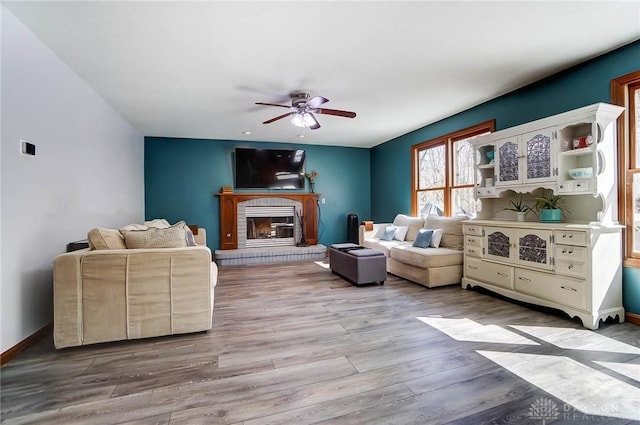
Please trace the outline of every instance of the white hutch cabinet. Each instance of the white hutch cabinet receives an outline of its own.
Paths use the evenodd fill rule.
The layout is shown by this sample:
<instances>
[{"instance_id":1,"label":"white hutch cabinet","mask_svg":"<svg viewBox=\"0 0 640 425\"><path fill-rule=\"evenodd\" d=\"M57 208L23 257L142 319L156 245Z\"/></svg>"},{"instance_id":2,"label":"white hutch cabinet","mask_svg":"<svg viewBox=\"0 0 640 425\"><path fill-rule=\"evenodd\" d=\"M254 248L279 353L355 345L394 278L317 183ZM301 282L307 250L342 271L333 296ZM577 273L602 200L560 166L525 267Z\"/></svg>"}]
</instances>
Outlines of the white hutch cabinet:
<instances>
[{"instance_id":1,"label":"white hutch cabinet","mask_svg":"<svg viewBox=\"0 0 640 425\"><path fill-rule=\"evenodd\" d=\"M621 227L617 222L617 197L615 119L624 111L621 107L600 103L475 138L472 142L476 155L476 199L479 204L479 212L476 219L464 222L465 238L463 288L478 286L517 300L558 309L581 320L584 328L597 329L601 320L611 317L623 322L624 318L622 303L622 266ZM565 195L565 206L569 211L562 223L542 223L531 214L528 221L518 222L510 211L503 211L517 194L530 206L535 205L535 197L549 191ZM592 168L593 174L573 179L568 172L578 168Z\"/></svg>"}]
</instances>

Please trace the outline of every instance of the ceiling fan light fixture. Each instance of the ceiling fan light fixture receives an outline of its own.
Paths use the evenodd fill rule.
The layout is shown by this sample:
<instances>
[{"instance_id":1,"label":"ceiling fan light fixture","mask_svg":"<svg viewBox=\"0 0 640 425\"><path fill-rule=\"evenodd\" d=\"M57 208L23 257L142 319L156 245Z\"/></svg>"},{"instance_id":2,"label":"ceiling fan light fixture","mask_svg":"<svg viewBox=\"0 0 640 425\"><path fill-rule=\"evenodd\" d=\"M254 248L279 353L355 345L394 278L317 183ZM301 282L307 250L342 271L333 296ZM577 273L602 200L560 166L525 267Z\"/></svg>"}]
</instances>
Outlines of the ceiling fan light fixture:
<instances>
[{"instance_id":1,"label":"ceiling fan light fixture","mask_svg":"<svg viewBox=\"0 0 640 425\"><path fill-rule=\"evenodd\" d=\"M302 128L309 127L315 124L315 120L313 118L310 114L305 112L306 113L298 113L294 115L291 121L295 126Z\"/></svg>"},{"instance_id":2,"label":"ceiling fan light fixture","mask_svg":"<svg viewBox=\"0 0 640 425\"><path fill-rule=\"evenodd\" d=\"M279 104L260 102L254 102L258 105L271 106L288 109L290 111L274 117L263 122L263 124L269 124L285 118L290 117L293 125L300 128L308 128L315 131L321 127L314 114L322 114L331 115L349 118L355 118L356 112L333 109L323 108L319 107L330 100L320 96L311 97L308 93L299 92L290 93L291 101L291 106Z\"/></svg>"}]
</instances>

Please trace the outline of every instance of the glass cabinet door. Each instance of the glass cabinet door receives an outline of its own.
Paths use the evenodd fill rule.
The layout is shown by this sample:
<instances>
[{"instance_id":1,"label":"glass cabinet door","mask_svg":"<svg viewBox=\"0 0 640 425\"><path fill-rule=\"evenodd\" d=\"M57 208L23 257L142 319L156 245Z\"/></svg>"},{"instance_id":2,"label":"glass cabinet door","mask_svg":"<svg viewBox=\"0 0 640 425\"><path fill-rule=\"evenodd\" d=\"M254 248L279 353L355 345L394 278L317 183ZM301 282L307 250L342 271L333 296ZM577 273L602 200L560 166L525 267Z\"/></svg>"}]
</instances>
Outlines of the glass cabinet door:
<instances>
[{"instance_id":1,"label":"glass cabinet door","mask_svg":"<svg viewBox=\"0 0 640 425\"><path fill-rule=\"evenodd\" d=\"M503 261L512 259L514 250L512 246L512 235L513 229L485 227L484 230L485 235L484 240L485 252L484 257Z\"/></svg>"},{"instance_id":2,"label":"glass cabinet door","mask_svg":"<svg viewBox=\"0 0 640 425\"><path fill-rule=\"evenodd\" d=\"M524 170L523 181L527 182L550 181L555 179L554 171L555 163L555 150L553 149L557 133L554 128L547 128L523 135L522 143L525 163L524 164Z\"/></svg>"},{"instance_id":3,"label":"glass cabinet door","mask_svg":"<svg viewBox=\"0 0 640 425\"><path fill-rule=\"evenodd\" d=\"M550 230L494 227L484 227L484 258L488 258L501 261L506 261L543 269L552 269L551 259L552 255L551 237L552 231Z\"/></svg>"},{"instance_id":4,"label":"glass cabinet door","mask_svg":"<svg viewBox=\"0 0 640 425\"><path fill-rule=\"evenodd\" d=\"M508 184L521 183L522 179L520 168L520 156L519 139L515 136L514 138L506 139L496 142L495 161L497 166L496 175L496 184Z\"/></svg>"},{"instance_id":5,"label":"glass cabinet door","mask_svg":"<svg viewBox=\"0 0 640 425\"><path fill-rule=\"evenodd\" d=\"M517 229L514 238L517 245L517 253L516 262L522 264L544 269L552 269L551 258L552 253L551 240L552 230L547 230Z\"/></svg>"}]
</instances>

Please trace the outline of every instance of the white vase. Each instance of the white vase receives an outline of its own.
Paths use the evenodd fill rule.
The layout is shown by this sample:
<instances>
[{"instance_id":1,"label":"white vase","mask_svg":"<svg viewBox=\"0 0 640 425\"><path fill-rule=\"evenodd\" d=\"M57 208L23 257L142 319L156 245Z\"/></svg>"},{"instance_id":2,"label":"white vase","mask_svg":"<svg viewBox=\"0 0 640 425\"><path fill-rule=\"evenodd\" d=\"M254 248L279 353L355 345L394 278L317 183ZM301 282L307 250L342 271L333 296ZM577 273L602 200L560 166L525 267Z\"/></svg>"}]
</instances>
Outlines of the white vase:
<instances>
[{"instance_id":1,"label":"white vase","mask_svg":"<svg viewBox=\"0 0 640 425\"><path fill-rule=\"evenodd\" d=\"M524 222L525 220L526 212L516 212L516 218L518 222Z\"/></svg>"}]
</instances>

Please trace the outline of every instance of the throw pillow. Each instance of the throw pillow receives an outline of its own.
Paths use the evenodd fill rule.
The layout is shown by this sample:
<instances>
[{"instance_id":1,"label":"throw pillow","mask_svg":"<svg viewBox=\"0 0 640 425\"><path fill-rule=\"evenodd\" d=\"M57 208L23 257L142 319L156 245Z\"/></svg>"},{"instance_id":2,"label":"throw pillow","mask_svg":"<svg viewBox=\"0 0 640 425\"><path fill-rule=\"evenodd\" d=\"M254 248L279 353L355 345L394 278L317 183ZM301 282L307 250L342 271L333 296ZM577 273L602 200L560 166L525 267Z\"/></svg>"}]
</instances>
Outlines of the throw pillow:
<instances>
[{"instance_id":1,"label":"throw pillow","mask_svg":"<svg viewBox=\"0 0 640 425\"><path fill-rule=\"evenodd\" d=\"M443 230L441 229L429 229L434 231L433 232L430 243L430 246L434 248L438 248L440 246L441 238L442 240Z\"/></svg>"},{"instance_id":2,"label":"throw pillow","mask_svg":"<svg viewBox=\"0 0 640 425\"><path fill-rule=\"evenodd\" d=\"M424 248L428 248L430 244L432 238L433 232L433 230L432 230L423 229L419 230L413 244L414 247Z\"/></svg>"},{"instance_id":3,"label":"throw pillow","mask_svg":"<svg viewBox=\"0 0 640 425\"><path fill-rule=\"evenodd\" d=\"M425 228L431 228L442 229L443 233L441 241L441 245L444 247L454 249L463 249L463 243L462 222L469 219L465 216L455 217L446 217L434 215L428 215L425 220Z\"/></svg>"},{"instance_id":4,"label":"throw pillow","mask_svg":"<svg viewBox=\"0 0 640 425\"><path fill-rule=\"evenodd\" d=\"M129 224L119 229L122 230L145 230L149 227L141 224L137 224L133 223L135 224Z\"/></svg>"},{"instance_id":5,"label":"throw pillow","mask_svg":"<svg viewBox=\"0 0 640 425\"><path fill-rule=\"evenodd\" d=\"M148 227L161 228L168 228L171 226L167 220L165 219L154 219L149 221L145 221L144 225Z\"/></svg>"},{"instance_id":6,"label":"throw pillow","mask_svg":"<svg viewBox=\"0 0 640 425\"><path fill-rule=\"evenodd\" d=\"M404 240L409 241L414 240L419 230L423 227L424 223L424 218L420 217L413 217L402 214L398 214L393 221L393 225L398 226L408 226L408 230L405 236Z\"/></svg>"},{"instance_id":7,"label":"throw pillow","mask_svg":"<svg viewBox=\"0 0 640 425\"><path fill-rule=\"evenodd\" d=\"M127 249L163 248L171 248L186 247L187 245L185 230L182 225L175 225L168 228L160 228L150 227L145 230L122 230Z\"/></svg>"},{"instance_id":8,"label":"throw pillow","mask_svg":"<svg viewBox=\"0 0 640 425\"><path fill-rule=\"evenodd\" d=\"M393 239L395 239L399 241L404 241L406 235L408 231L408 226L394 226L396 229Z\"/></svg>"},{"instance_id":9,"label":"throw pillow","mask_svg":"<svg viewBox=\"0 0 640 425\"><path fill-rule=\"evenodd\" d=\"M127 247L121 233L115 229L99 228L94 228L87 233L89 244L92 250L126 249Z\"/></svg>"},{"instance_id":10,"label":"throw pillow","mask_svg":"<svg viewBox=\"0 0 640 425\"><path fill-rule=\"evenodd\" d=\"M187 227L186 226L185 231L187 246L197 246L193 232Z\"/></svg>"},{"instance_id":11,"label":"throw pillow","mask_svg":"<svg viewBox=\"0 0 640 425\"><path fill-rule=\"evenodd\" d=\"M396 228L392 226L387 226L384 232L380 238L380 240L388 241L392 241L396 231Z\"/></svg>"},{"instance_id":12,"label":"throw pillow","mask_svg":"<svg viewBox=\"0 0 640 425\"><path fill-rule=\"evenodd\" d=\"M189 246L197 246L194 235L192 231L189 227L184 221L180 221L173 225L174 226L180 226L184 229L185 233L185 239L188 247Z\"/></svg>"}]
</instances>

